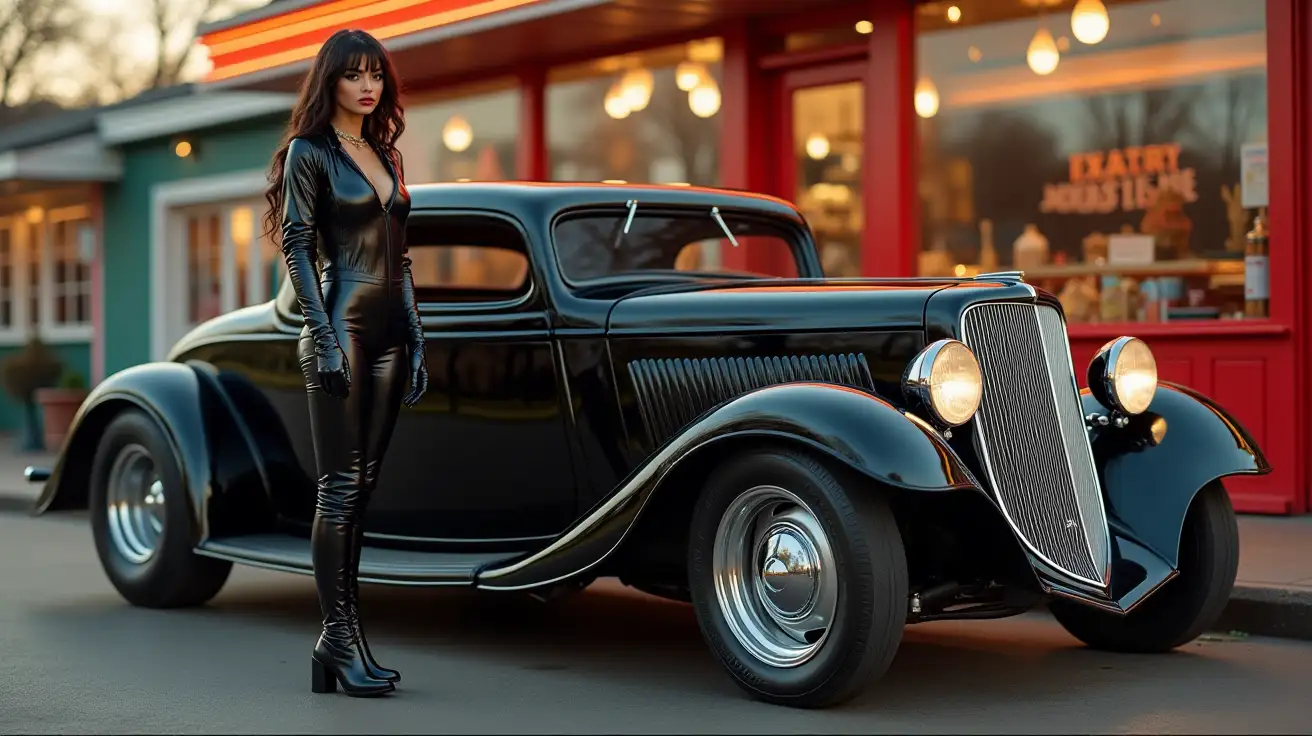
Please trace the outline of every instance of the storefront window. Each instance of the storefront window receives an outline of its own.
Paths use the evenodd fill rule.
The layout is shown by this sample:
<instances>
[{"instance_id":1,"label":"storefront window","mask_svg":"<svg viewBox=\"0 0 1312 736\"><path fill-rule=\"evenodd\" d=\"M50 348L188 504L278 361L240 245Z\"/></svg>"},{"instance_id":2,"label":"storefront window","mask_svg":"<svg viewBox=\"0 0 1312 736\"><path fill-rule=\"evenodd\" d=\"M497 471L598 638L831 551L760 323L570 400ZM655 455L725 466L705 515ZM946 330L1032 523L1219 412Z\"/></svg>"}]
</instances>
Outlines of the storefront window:
<instances>
[{"instance_id":1,"label":"storefront window","mask_svg":"<svg viewBox=\"0 0 1312 736\"><path fill-rule=\"evenodd\" d=\"M820 253L824 274L833 277L853 277L862 275L861 248L863 217L861 180L863 145L863 114L864 90L862 82L855 81L800 88L792 91L792 121L795 182L793 200L805 216L813 231Z\"/></svg>"},{"instance_id":2,"label":"storefront window","mask_svg":"<svg viewBox=\"0 0 1312 736\"><path fill-rule=\"evenodd\" d=\"M514 180L522 177L517 168L520 125L520 93L514 81L507 81L406 100L406 130L399 142L409 185L433 182ZM471 286L500 278L496 275L504 266L505 254L489 248L448 248L414 247L409 251L417 286L425 287L440 283L456 283Z\"/></svg>"},{"instance_id":3,"label":"storefront window","mask_svg":"<svg viewBox=\"0 0 1312 736\"><path fill-rule=\"evenodd\" d=\"M1266 269L1254 258L1245 272L1246 236L1267 207L1266 160L1267 118L1264 4L1229 0L1084 1L1048 3L1041 14L1027 4L965 0L919 5L915 100L921 144L922 249L919 259L920 275L968 275L991 270L1020 269L1029 281L1060 295L1071 323L1174 321L1184 319L1236 319L1268 315Z\"/></svg>"},{"instance_id":4,"label":"storefront window","mask_svg":"<svg viewBox=\"0 0 1312 736\"><path fill-rule=\"evenodd\" d=\"M562 181L594 181L617 180L635 183L682 183L711 186L719 183L720 89L720 62L723 48L716 38L551 70L546 91L546 135L548 144L550 179Z\"/></svg>"},{"instance_id":5,"label":"storefront window","mask_svg":"<svg viewBox=\"0 0 1312 736\"><path fill-rule=\"evenodd\" d=\"M519 90L513 81L501 81L486 86L444 92L439 96L430 95L406 99L406 129L397 145L403 156L407 184L446 181L487 181L517 179L521 174L516 170L519 129Z\"/></svg>"}]
</instances>

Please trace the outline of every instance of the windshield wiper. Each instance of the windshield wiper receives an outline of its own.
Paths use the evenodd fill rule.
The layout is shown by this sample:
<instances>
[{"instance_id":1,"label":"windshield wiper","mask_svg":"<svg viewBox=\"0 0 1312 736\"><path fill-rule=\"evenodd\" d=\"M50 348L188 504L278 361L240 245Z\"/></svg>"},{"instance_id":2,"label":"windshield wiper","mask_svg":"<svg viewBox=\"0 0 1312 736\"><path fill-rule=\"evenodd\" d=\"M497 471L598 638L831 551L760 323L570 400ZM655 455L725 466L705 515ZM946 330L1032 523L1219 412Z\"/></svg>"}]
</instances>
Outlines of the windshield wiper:
<instances>
[{"instance_id":1,"label":"windshield wiper","mask_svg":"<svg viewBox=\"0 0 1312 736\"><path fill-rule=\"evenodd\" d=\"M616 234L613 247L617 250L620 245L624 235L628 234L636 213L637 204L637 200L628 200L626 204L628 208L628 214L621 231Z\"/></svg>"},{"instance_id":2,"label":"windshield wiper","mask_svg":"<svg viewBox=\"0 0 1312 736\"><path fill-rule=\"evenodd\" d=\"M711 216L719 225L733 246L737 248L739 244L722 217L718 208L718 207L713 206L711 210Z\"/></svg>"}]
</instances>

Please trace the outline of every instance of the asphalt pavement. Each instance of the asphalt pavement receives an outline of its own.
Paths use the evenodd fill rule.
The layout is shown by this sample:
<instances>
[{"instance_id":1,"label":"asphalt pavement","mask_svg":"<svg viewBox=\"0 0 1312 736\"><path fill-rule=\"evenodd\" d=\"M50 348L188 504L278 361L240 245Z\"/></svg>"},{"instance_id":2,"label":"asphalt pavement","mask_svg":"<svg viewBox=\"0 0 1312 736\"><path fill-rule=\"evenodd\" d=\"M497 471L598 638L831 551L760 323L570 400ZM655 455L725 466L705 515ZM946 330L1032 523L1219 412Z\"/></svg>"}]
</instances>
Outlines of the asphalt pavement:
<instances>
[{"instance_id":1,"label":"asphalt pavement","mask_svg":"<svg viewBox=\"0 0 1312 736\"><path fill-rule=\"evenodd\" d=\"M370 700L309 693L309 655L319 626L317 603L310 579L237 567L224 591L206 608L157 612L129 607L118 597L99 568L84 514L36 517L0 512L0 733L638 733L1043 732L1308 733L1312 718L1306 683L1312 680L1312 644L1292 640L1210 635L1180 652L1162 656L1113 655L1085 650L1046 616L1029 616L1002 621L927 624L911 628L888 675L856 702L827 711L800 711L756 703L744 697L708 655L689 606L657 600L605 580L574 599L543 605L526 597L364 586L364 610L373 650L383 664L403 671L399 692L387 698Z\"/></svg>"}]
</instances>

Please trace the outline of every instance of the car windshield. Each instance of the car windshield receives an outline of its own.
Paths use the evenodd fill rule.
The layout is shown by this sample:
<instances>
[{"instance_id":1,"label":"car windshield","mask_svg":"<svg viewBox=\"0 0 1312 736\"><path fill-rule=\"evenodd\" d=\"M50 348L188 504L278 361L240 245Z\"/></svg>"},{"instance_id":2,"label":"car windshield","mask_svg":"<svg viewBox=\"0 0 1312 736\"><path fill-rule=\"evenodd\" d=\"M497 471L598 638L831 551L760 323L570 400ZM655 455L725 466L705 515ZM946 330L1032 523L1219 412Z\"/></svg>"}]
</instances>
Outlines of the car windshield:
<instances>
[{"instance_id":1,"label":"car windshield","mask_svg":"<svg viewBox=\"0 0 1312 736\"><path fill-rule=\"evenodd\" d=\"M629 275L678 274L713 276L728 275L759 278L794 277L800 274L801 233L787 224L762 216L707 209L672 209L632 203L609 212L590 212L564 217L555 227L554 236L557 256L564 278L576 284Z\"/></svg>"}]
</instances>

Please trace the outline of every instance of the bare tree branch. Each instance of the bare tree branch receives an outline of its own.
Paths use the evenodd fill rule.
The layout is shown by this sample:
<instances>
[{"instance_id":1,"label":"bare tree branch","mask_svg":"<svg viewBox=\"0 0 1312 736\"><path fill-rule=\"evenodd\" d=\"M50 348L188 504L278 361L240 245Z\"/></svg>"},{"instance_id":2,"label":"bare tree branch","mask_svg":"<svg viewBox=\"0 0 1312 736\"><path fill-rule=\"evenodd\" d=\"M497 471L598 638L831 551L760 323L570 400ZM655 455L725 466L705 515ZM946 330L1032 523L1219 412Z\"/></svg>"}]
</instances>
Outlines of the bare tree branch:
<instances>
[{"instance_id":1,"label":"bare tree branch","mask_svg":"<svg viewBox=\"0 0 1312 736\"><path fill-rule=\"evenodd\" d=\"M0 106L9 106L17 83L41 52L72 38L77 29L76 14L68 3L57 0L4 0L0 5Z\"/></svg>"}]
</instances>

